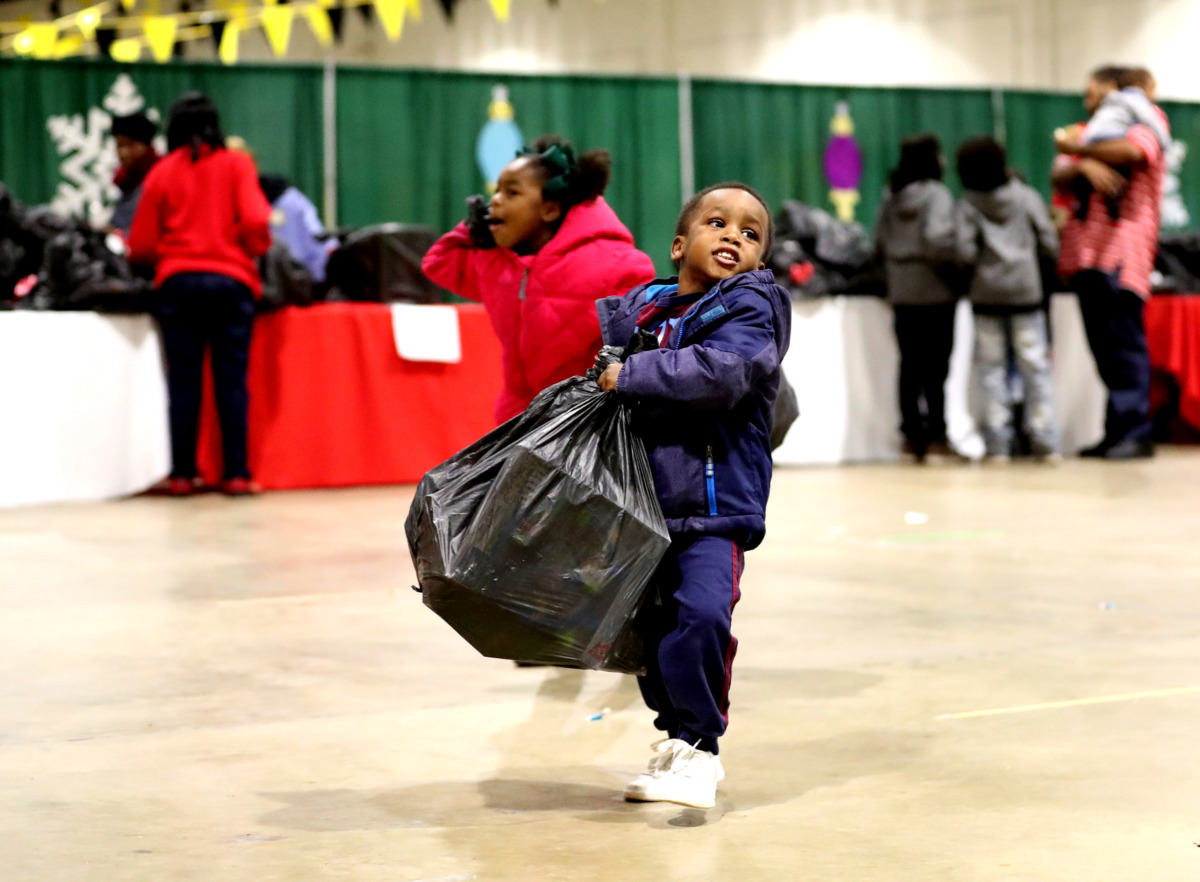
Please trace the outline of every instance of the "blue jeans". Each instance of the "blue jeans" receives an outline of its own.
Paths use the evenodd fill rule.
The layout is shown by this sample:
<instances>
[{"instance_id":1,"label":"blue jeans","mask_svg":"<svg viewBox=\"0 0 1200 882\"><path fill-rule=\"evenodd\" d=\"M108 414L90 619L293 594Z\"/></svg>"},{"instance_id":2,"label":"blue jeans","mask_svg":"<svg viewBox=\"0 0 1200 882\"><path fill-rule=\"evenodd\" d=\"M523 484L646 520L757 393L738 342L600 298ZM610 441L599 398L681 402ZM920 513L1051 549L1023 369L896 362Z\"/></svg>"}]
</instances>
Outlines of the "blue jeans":
<instances>
[{"instance_id":1,"label":"blue jeans","mask_svg":"<svg viewBox=\"0 0 1200 882\"><path fill-rule=\"evenodd\" d=\"M1009 353L1011 349L1024 389L1026 426L1035 455L1053 453L1057 448L1057 440L1045 313L1039 310L1008 315L975 314L975 344L974 359L983 397L983 434L988 455L1011 455L1013 435L1013 398L1009 373Z\"/></svg>"},{"instance_id":2,"label":"blue jeans","mask_svg":"<svg viewBox=\"0 0 1200 882\"><path fill-rule=\"evenodd\" d=\"M250 478L247 459L248 394L246 381L250 340L255 311L253 294L245 284L223 275L211 273L181 273L170 277L161 285L158 316L162 330L167 367L173 477L193 478L197 475L196 448L201 398L203 361L206 348L210 348L215 391L221 429L225 478Z\"/></svg>"},{"instance_id":3,"label":"blue jeans","mask_svg":"<svg viewBox=\"0 0 1200 882\"><path fill-rule=\"evenodd\" d=\"M644 637L647 673L637 679L645 702L657 713L656 728L709 752L718 753L718 739L727 728L729 682L738 641L731 634L732 611L740 598L740 578L745 565L743 548L730 538L712 535L676 535L659 566L647 598L639 614L638 625Z\"/></svg>"},{"instance_id":4,"label":"blue jeans","mask_svg":"<svg viewBox=\"0 0 1200 882\"><path fill-rule=\"evenodd\" d=\"M1151 370L1143 319L1144 301L1132 291L1120 287L1118 274L1086 269L1075 275L1070 282L1078 296L1087 338L1101 378L1108 390L1104 445L1112 445L1128 439L1138 441L1149 439L1152 432L1149 411Z\"/></svg>"}]
</instances>

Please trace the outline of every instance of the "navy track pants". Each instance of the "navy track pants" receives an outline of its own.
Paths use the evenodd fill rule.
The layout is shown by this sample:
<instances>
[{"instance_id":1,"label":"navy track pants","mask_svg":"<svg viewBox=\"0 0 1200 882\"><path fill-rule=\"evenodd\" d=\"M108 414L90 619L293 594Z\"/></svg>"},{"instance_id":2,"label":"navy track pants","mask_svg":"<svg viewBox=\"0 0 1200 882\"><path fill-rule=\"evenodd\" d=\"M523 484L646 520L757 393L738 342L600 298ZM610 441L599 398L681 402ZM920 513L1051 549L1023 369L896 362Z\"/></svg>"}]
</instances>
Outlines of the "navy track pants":
<instances>
[{"instance_id":1,"label":"navy track pants","mask_svg":"<svg viewBox=\"0 0 1200 882\"><path fill-rule=\"evenodd\" d=\"M677 535L656 571L650 593L639 615L639 625L646 642L647 674L637 679L645 702L658 715L654 725L669 735L717 754L719 738L727 730L730 676L738 641L731 634L732 611L740 597L740 581L744 566L744 548L727 537L711 535Z\"/></svg>"}]
</instances>

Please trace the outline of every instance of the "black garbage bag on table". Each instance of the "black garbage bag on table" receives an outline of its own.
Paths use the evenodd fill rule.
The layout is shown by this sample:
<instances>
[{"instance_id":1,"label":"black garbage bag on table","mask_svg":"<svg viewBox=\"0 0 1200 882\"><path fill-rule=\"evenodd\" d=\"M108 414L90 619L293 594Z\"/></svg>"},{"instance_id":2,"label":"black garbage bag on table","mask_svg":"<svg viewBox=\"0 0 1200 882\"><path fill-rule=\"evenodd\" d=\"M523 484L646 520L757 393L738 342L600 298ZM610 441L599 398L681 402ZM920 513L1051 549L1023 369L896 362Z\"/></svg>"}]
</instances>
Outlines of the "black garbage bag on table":
<instances>
[{"instance_id":1,"label":"black garbage bag on table","mask_svg":"<svg viewBox=\"0 0 1200 882\"><path fill-rule=\"evenodd\" d=\"M153 288L148 280L135 276L124 256L116 253L108 247L106 234L93 229L82 220L68 220L66 229L53 235L44 246L42 267L33 290L20 304L21 309L74 310L116 313L139 313L153 311Z\"/></svg>"},{"instance_id":2,"label":"black garbage bag on table","mask_svg":"<svg viewBox=\"0 0 1200 882\"><path fill-rule=\"evenodd\" d=\"M266 254L259 258L259 266L262 283L262 295L256 302L256 311L260 314L274 311L287 306L311 306L315 301L314 281L311 271L300 261L295 258L283 243L277 240L273 242Z\"/></svg>"},{"instance_id":3,"label":"black garbage bag on table","mask_svg":"<svg viewBox=\"0 0 1200 882\"><path fill-rule=\"evenodd\" d=\"M0 302L15 299L14 288L25 277L37 274L42 265L45 242L67 228L67 220L54 215L48 208L28 208L15 198L4 184L0 182Z\"/></svg>"},{"instance_id":4,"label":"black garbage bag on table","mask_svg":"<svg viewBox=\"0 0 1200 882\"><path fill-rule=\"evenodd\" d=\"M1161 234L1158 245L1155 267L1162 279L1154 286L1154 293L1200 294L1200 234L1193 231L1173 231Z\"/></svg>"},{"instance_id":5,"label":"black garbage bag on table","mask_svg":"<svg viewBox=\"0 0 1200 882\"><path fill-rule=\"evenodd\" d=\"M670 542L643 444L631 429L632 413L612 395L601 391L592 377L576 377L545 390L520 414L426 474L417 489L405 527L423 601L485 656L567 667L634 673L644 671L642 642L632 623L653 574Z\"/></svg>"},{"instance_id":6,"label":"black garbage bag on table","mask_svg":"<svg viewBox=\"0 0 1200 882\"><path fill-rule=\"evenodd\" d=\"M448 293L427 278L421 268L422 258L439 236L429 226L388 223L355 230L340 238L340 245L330 256L326 270L328 289L326 296L329 301L346 301L436 303L444 302Z\"/></svg>"},{"instance_id":7,"label":"black garbage bag on table","mask_svg":"<svg viewBox=\"0 0 1200 882\"><path fill-rule=\"evenodd\" d=\"M767 263L778 282L790 291L794 300L829 295L863 295L884 296L882 270L874 263L871 239L861 224L841 222L824 210L793 200L784 200L776 214L774 243Z\"/></svg>"}]
</instances>

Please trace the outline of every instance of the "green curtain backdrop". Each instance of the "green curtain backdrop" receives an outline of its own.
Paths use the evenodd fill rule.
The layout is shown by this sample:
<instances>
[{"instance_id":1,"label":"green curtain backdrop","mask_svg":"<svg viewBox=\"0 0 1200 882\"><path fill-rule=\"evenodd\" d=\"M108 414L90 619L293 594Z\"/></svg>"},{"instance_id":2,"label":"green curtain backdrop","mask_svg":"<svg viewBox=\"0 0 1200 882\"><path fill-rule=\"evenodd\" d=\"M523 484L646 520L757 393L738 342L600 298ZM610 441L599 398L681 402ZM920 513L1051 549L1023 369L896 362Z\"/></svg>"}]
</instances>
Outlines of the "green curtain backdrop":
<instances>
[{"instance_id":1,"label":"green curtain backdrop","mask_svg":"<svg viewBox=\"0 0 1200 882\"><path fill-rule=\"evenodd\" d=\"M319 205L322 191L322 70L309 66L242 66L229 68L213 64L125 65L95 61L42 62L0 59L0 95L4 95L0 121L0 177L20 200L31 205L51 200L60 178L59 166L69 155L59 155L46 125L49 116L87 114L90 108L103 106L103 100L120 74L128 74L150 108L157 108L164 117L171 102L186 90L199 90L211 96L220 110L225 133L243 136L254 150L261 170L285 175Z\"/></svg>"},{"instance_id":2,"label":"green curtain backdrop","mask_svg":"<svg viewBox=\"0 0 1200 882\"><path fill-rule=\"evenodd\" d=\"M607 147L615 162L607 198L663 273L669 270L667 252L682 194L678 81L664 78L496 75L340 67L336 73L338 222L356 226L392 221L427 224L442 232L462 218L464 197L483 190L484 179L475 162L475 147L496 83L508 87L517 123L528 141L545 132L561 132L581 148ZM979 133L1005 133L1012 165L1047 195L1053 128L1078 121L1083 115L1079 94L974 90L857 88L697 80L691 84L695 186L734 177L759 188L774 207L789 197L831 210L822 160L837 102L847 101L865 163L856 218L870 227L901 138L924 130L939 133L949 165L947 182L956 189L952 155L961 140ZM121 64L92 60L45 62L2 58L0 62L0 179L27 205L50 201L61 179L60 165L73 154L59 155L46 123L50 116L85 114L100 106L119 75L127 74L148 105L162 111L184 90L199 89L216 99L227 133L242 135L255 149L261 170L286 175L320 207L323 196L323 69L312 65ZM1200 228L1200 104L1164 102L1176 138L1191 149L1183 162L1179 185L1192 228Z\"/></svg>"},{"instance_id":3,"label":"green curtain backdrop","mask_svg":"<svg viewBox=\"0 0 1200 882\"><path fill-rule=\"evenodd\" d=\"M666 255L681 197L676 81L652 79L486 75L343 68L337 71L338 221L356 226L388 220L427 224L442 232L463 218L465 197L483 191L485 181L475 162L476 141L486 121L494 84L507 85L517 124L528 142L549 131L565 135L580 149L603 147L612 152L614 167L606 197L642 248L663 268L670 265Z\"/></svg>"},{"instance_id":4,"label":"green curtain backdrop","mask_svg":"<svg viewBox=\"0 0 1200 882\"><path fill-rule=\"evenodd\" d=\"M1057 154L1053 139L1054 129L1084 121L1087 117L1082 105L1082 95L1038 92L1008 92L1003 95L1006 144L1010 165L1024 174L1030 184L1048 198L1050 193L1050 169Z\"/></svg>"},{"instance_id":5,"label":"green curtain backdrop","mask_svg":"<svg viewBox=\"0 0 1200 882\"><path fill-rule=\"evenodd\" d=\"M856 219L871 227L888 172L898 158L900 140L909 135L928 131L938 133L952 168L955 145L970 135L994 133L993 93L983 90L916 90L753 84L717 81L697 81L692 84L697 188L726 179L740 179L758 188L775 210L782 199L794 199L832 211L822 163L837 102L846 100L865 162ZM954 174L949 170L947 182L955 186Z\"/></svg>"}]
</instances>

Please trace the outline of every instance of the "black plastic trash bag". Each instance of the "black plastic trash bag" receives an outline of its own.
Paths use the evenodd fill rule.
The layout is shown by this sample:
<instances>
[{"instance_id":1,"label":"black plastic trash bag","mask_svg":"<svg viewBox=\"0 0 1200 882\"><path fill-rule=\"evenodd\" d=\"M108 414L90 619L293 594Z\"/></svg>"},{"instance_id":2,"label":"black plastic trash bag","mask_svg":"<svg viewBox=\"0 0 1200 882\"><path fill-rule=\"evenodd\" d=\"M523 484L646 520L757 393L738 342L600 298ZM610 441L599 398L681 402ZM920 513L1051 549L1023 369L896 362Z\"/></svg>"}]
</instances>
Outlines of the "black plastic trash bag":
<instances>
[{"instance_id":1,"label":"black plastic trash bag","mask_svg":"<svg viewBox=\"0 0 1200 882\"><path fill-rule=\"evenodd\" d=\"M644 448L632 431L630 411L589 378L572 378L544 391L525 411L429 472L420 483L406 522L406 533L424 601L485 656L569 667L635 673L644 671L641 639L631 624L654 572L670 542Z\"/></svg>"},{"instance_id":2,"label":"black plastic trash bag","mask_svg":"<svg viewBox=\"0 0 1200 882\"><path fill-rule=\"evenodd\" d=\"M331 301L405 302L428 304L446 302L448 293L424 276L421 266L423 257L438 238L437 233L428 226L388 223L359 229L345 236L336 250L330 255L326 270L327 299Z\"/></svg>"}]
</instances>

